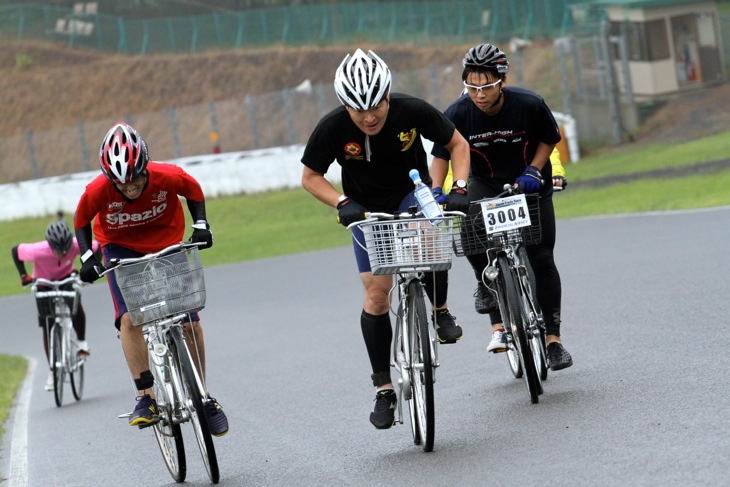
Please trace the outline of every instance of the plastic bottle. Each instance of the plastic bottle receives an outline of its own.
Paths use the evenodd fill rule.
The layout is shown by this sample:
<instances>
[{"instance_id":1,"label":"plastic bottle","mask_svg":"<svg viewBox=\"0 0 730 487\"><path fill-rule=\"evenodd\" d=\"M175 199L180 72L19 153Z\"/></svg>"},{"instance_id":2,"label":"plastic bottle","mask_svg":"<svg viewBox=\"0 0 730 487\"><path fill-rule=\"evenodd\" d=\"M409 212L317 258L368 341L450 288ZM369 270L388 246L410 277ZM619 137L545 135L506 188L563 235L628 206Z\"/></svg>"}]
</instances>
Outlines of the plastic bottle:
<instances>
[{"instance_id":1,"label":"plastic bottle","mask_svg":"<svg viewBox=\"0 0 730 487\"><path fill-rule=\"evenodd\" d=\"M436 201L429 187L422 182L418 170L412 169L409 173L410 178L413 180L415 187L415 196L423 213L426 218L432 219L432 223L435 223L433 219L443 216L440 206Z\"/></svg>"}]
</instances>

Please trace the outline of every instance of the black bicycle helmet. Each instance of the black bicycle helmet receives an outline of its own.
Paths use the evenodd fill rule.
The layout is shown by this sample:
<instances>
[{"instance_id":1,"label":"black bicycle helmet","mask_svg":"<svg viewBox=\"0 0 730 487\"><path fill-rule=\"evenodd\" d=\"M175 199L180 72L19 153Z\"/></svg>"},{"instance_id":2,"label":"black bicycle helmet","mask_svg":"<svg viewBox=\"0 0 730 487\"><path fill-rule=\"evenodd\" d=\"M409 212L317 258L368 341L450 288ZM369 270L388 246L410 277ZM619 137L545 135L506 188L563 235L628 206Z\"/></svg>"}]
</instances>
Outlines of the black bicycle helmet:
<instances>
[{"instance_id":1,"label":"black bicycle helmet","mask_svg":"<svg viewBox=\"0 0 730 487\"><path fill-rule=\"evenodd\" d=\"M504 52L495 46L488 44L480 44L471 48L466 54L462 62L464 68L480 68L493 69L500 75L506 75L509 69L509 63Z\"/></svg>"},{"instance_id":2,"label":"black bicycle helmet","mask_svg":"<svg viewBox=\"0 0 730 487\"><path fill-rule=\"evenodd\" d=\"M46 232L46 238L52 250L60 252L67 252L71 249L73 242L73 236L68 225L63 221L54 221L48 225Z\"/></svg>"}]
</instances>

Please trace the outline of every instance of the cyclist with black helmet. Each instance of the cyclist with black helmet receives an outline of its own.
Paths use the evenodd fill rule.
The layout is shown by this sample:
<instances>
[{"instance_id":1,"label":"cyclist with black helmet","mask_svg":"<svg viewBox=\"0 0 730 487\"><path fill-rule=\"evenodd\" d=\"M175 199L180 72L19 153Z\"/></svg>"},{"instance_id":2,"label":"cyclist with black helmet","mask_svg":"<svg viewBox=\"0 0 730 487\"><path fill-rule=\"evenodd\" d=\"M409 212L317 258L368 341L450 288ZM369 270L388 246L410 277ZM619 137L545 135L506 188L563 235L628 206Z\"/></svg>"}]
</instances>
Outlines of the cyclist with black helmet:
<instances>
[{"instance_id":1,"label":"cyclist with black helmet","mask_svg":"<svg viewBox=\"0 0 730 487\"><path fill-rule=\"evenodd\" d=\"M88 184L78 204L74 223L81 254L81 280L92 283L99 278L105 267L90 249L92 230L101 245L104 259L130 258L160 251L167 246L182 242L185 230L185 218L179 196L184 197L193 222L192 242L202 242L201 248L210 248L214 241L207 222L204 195L198 182L177 165L150 161L146 144L137 131L127 123L117 123L106 134L100 148L100 165L102 173ZM129 425L138 426L153 423L157 418L157 407L152 388L153 377L149 369L146 345L141 327L134 327L113 273L108 273L108 281L116 312L115 323L121 342L124 355L137 391L137 404L129 419ZM186 341L197 344L196 365L201 376L205 377L205 356L203 331L197 313L190 313L185 329ZM214 436L222 436L228 432L227 418L217 401L209 396L205 406L211 432Z\"/></svg>"},{"instance_id":2,"label":"cyclist with black helmet","mask_svg":"<svg viewBox=\"0 0 730 487\"><path fill-rule=\"evenodd\" d=\"M44 240L32 243L22 243L15 246L11 249L12 257L20 276L20 282L22 286L30 285L38 278L54 281L60 281L75 273L74 260L80 253L79 245L66 222L60 219L50 223L47 227ZM91 352L86 339L86 315L79 296L76 314L71 318L75 332L79 354L88 356ZM39 326L43 329L43 341L46 358L49 360L48 337L52 314L51 305L48 298L37 298L36 303L38 311ZM53 391L53 375L51 371L45 386L46 391ZM33 271L29 275L26 269L25 262L33 262ZM93 241L90 248L95 252L99 251L99 242ZM73 298L67 298L68 306L73 309ZM73 290L72 284L68 284L63 290Z\"/></svg>"},{"instance_id":3,"label":"cyclist with black helmet","mask_svg":"<svg viewBox=\"0 0 730 487\"><path fill-rule=\"evenodd\" d=\"M456 180L466 180L469 170L468 144L450 121L438 110L423 100L399 93L391 93L391 73L386 63L370 50L367 54L358 48L354 54L346 56L336 71L334 85L338 99L342 104L321 119L308 140L302 159L303 165L302 186L320 201L338 210L340 223L345 226L365 218L365 212L401 213L417 203L413 195L414 186L408 174L411 169L418 169L424 184L431 185L426 155L420 136L441 144L453 160L453 172ZM392 335L389 294L392 284L392 275L372 275L367 253L354 240L363 241L361 232L356 227L353 231L353 246L365 297L359 321L372 369L371 379L376 389L376 401L369 420L378 429L390 428L394 423L396 397L390 375L390 354ZM435 279L424 278L427 294L436 312L436 327L440 342L453 343L462 337L462 330L450 313L446 303L448 276L447 272L436 272ZM468 207L466 191L460 186L450 194L446 204L448 210L465 211ZM341 166L343 195L324 177L334 160Z\"/></svg>"},{"instance_id":4,"label":"cyclist with black helmet","mask_svg":"<svg viewBox=\"0 0 730 487\"><path fill-rule=\"evenodd\" d=\"M561 138L558 126L549 108L541 96L523 88L507 86L508 62L506 55L498 48L490 44L480 44L469 49L463 60L462 78L464 93L446 109L445 114L465 136L470 145L471 163L468 191L469 200L473 201L499 194L505 184L513 184L525 193L539 193L542 239L539 244L526 248L536 276L538 299L544 315L549 366L553 371L572 366L572 358L561 342L561 280L553 256L556 233L555 218L552 197L553 191L550 155ZM495 299L481 281L482 272L488 263L486 255L468 256L478 282L475 294L475 308L478 313L490 315L493 331L487 350L493 352L505 351L502 322ZM435 186L439 186L447 172L449 151L434 143L432 169ZM480 208L474 204L469 211L477 212Z\"/></svg>"}]
</instances>

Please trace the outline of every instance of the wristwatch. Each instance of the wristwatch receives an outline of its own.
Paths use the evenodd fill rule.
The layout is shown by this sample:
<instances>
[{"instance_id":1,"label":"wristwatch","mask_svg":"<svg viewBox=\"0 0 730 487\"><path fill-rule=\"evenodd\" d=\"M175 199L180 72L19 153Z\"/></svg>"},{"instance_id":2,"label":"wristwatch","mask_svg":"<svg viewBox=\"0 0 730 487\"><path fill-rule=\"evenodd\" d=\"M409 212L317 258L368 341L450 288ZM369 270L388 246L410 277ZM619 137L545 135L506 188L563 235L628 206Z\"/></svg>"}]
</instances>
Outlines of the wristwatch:
<instances>
[{"instance_id":1,"label":"wristwatch","mask_svg":"<svg viewBox=\"0 0 730 487\"><path fill-rule=\"evenodd\" d=\"M465 189L467 185L466 181L461 179L454 181L454 182L453 186L458 188L461 189Z\"/></svg>"}]
</instances>

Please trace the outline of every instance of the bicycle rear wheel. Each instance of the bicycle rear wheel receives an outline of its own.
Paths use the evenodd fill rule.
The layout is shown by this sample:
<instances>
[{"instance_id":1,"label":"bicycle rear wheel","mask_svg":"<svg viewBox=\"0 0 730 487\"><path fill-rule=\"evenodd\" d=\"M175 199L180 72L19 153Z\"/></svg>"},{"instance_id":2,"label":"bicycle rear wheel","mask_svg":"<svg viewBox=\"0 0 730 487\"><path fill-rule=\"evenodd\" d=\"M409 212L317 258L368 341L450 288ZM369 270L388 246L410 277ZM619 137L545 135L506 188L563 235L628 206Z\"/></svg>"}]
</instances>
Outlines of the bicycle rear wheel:
<instances>
[{"instance_id":1,"label":"bicycle rear wheel","mask_svg":"<svg viewBox=\"0 0 730 487\"><path fill-rule=\"evenodd\" d=\"M518 351L514 342L514 338L511 332L505 333L506 346L506 350L505 354L507 358L510 369L516 379L521 379L523 376L523 370ZM504 281L500 276L494 283L498 290L498 298L501 310L508 310L507 305ZM508 316L509 310L502 313ZM507 321L504 318L503 321Z\"/></svg>"},{"instance_id":2,"label":"bicycle rear wheel","mask_svg":"<svg viewBox=\"0 0 730 487\"><path fill-rule=\"evenodd\" d=\"M526 276L520 276L524 281L523 287L527 289L533 306L534 316L531 320L528 330L528 336L535 362L539 375L541 381L546 381L548 374L548 370L546 354L546 334L543 316L538 300L536 292L537 287L536 283L536 279L525 248L521 247L518 251L519 258L524 264L526 272Z\"/></svg>"},{"instance_id":3,"label":"bicycle rear wheel","mask_svg":"<svg viewBox=\"0 0 730 487\"><path fill-rule=\"evenodd\" d=\"M506 305L507 316L502 319L509 324L518 356L522 365L523 374L532 404L538 403L541 388L532 353L528 341L523 316L522 303L515 277L505 255L500 255L497 260L500 275L503 280L506 296Z\"/></svg>"},{"instance_id":4,"label":"bicycle rear wheel","mask_svg":"<svg viewBox=\"0 0 730 487\"><path fill-rule=\"evenodd\" d=\"M51 363L51 369L53 373L54 397L57 407L61 407L63 402L63 391L65 375L64 364L65 366L64 354L65 353L63 339L64 337L63 328L59 323L55 323L52 327L51 334L51 343L50 347Z\"/></svg>"},{"instance_id":5,"label":"bicycle rear wheel","mask_svg":"<svg viewBox=\"0 0 730 487\"><path fill-rule=\"evenodd\" d=\"M219 469L215 450L204 406L204 393L199 385L199 381L189 352L182 335L182 328L175 327L170 330L170 334L178 359L182 376L182 380L187 407L190 413L191 421L198 445L211 482L218 483L220 479Z\"/></svg>"},{"instance_id":6,"label":"bicycle rear wheel","mask_svg":"<svg viewBox=\"0 0 730 487\"><path fill-rule=\"evenodd\" d=\"M69 355L69 376L71 388L74 398L78 401L82 399L84 384L84 372L85 358L80 356L76 347L72 345Z\"/></svg>"},{"instance_id":7,"label":"bicycle rear wheel","mask_svg":"<svg viewBox=\"0 0 730 487\"><path fill-rule=\"evenodd\" d=\"M153 430L164 461L170 474L175 481L179 483L184 482L186 477L186 460L184 443L180 425L173 422L174 416L173 405L162 401L168 401L172 399L164 388L167 386L157 377L153 385L154 392L158 403L158 414L160 419L157 423L153 425Z\"/></svg>"},{"instance_id":8,"label":"bicycle rear wheel","mask_svg":"<svg viewBox=\"0 0 730 487\"><path fill-rule=\"evenodd\" d=\"M406 333L410 344L410 357L411 383L413 394L409 406L411 410L411 417L414 422L424 451L429 452L433 450L435 430L434 395L433 385L434 381L430 326L426 309L422 284L416 280L412 280L408 288L408 304L407 329ZM414 444L418 443L414 434Z\"/></svg>"}]
</instances>

